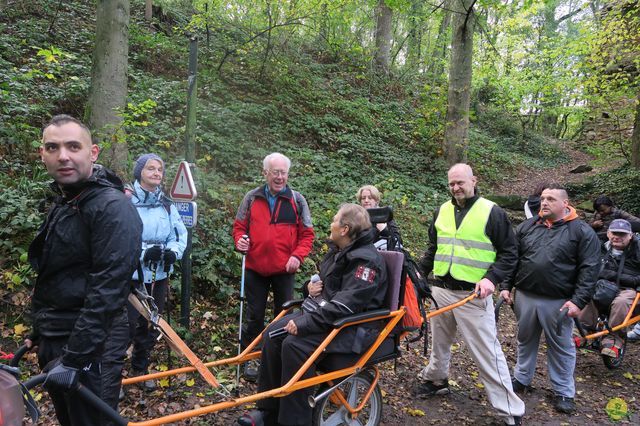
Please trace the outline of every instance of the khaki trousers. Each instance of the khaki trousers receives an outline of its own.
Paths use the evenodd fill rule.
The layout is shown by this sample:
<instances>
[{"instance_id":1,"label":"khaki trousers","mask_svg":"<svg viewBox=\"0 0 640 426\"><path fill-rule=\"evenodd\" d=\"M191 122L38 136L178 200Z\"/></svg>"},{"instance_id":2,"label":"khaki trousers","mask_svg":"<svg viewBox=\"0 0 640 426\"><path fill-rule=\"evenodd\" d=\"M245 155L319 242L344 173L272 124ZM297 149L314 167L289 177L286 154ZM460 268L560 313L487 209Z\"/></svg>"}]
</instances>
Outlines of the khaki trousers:
<instances>
[{"instance_id":1,"label":"khaki trousers","mask_svg":"<svg viewBox=\"0 0 640 426\"><path fill-rule=\"evenodd\" d=\"M509 370L497 336L493 301L491 297L483 299L475 299L448 312L435 316L431 320L432 349L429 363L420 376L424 379L435 382L442 382L448 378L451 355L451 345L456 341L456 331L459 330L473 360L480 373L479 378L484 386L490 403L507 423L511 423L511 417L524 415L525 409L524 403L513 391ZM468 291L455 291L433 286L432 291L435 299L440 307L455 303L469 295Z\"/></svg>"}]
</instances>

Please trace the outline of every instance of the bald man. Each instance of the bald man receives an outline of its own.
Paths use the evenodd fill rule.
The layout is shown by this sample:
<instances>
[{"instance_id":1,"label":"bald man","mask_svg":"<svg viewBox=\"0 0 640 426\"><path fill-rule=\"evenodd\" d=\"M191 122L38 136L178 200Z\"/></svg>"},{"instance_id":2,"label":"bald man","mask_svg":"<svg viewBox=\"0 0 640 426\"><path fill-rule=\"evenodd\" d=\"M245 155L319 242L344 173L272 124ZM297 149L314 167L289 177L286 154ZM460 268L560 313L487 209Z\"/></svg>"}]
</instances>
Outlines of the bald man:
<instances>
[{"instance_id":1,"label":"bald man","mask_svg":"<svg viewBox=\"0 0 640 426\"><path fill-rule=\"evenodd\" d=\"M573 317L577 317L591 299L600 267L600 243L598 237L588 224L579 219L574 208L570 206L566 190L558 185L550 185L541 193L541 206L539 214L523 222L516 230L518 250L517 268L501 285L501 296L509 303L514 303L510 291L514 288L518 289L514 308L518 322L518 359L514 370L513 387L518 392L526 391L530 387L535 370L540 336L543 331L547 345L547 361L549 377L554 391L553 405L558 412L570 414L575 411L575 385L573 376L576 362L576 352L572 337ZM565 308L568 314L558 319L560 311Z\"/></svg>"},{"instance_id":2,"label":"bald man","mask_svg":"<svg viewBox=\"0 0 640 426\"><path fill-rule=\"evenodd\" d=\"M451 345L456 341L456 331L460 332L478 369L490 402L506 425L519 425L525 410L524 402L513 392L510 375L502 349L497 338L492 295L496 287L513 269L517 256L514 234L510 223L504 211L492 202L476 195L477 180L468 164L456 164L448 172L448 183L452 199L442 204L436 212L429 233L430 243L420 263L423 273L433 272L435 278L432 293L439 306L445 306L459 301L474 291L480 293L478 298L449 312L435 316L431 319L432 349L429 365L420 373L423 381L416 389L416 394L428 396L449 393L448 378L451 355Z\"/></svg>"}]
</instances>

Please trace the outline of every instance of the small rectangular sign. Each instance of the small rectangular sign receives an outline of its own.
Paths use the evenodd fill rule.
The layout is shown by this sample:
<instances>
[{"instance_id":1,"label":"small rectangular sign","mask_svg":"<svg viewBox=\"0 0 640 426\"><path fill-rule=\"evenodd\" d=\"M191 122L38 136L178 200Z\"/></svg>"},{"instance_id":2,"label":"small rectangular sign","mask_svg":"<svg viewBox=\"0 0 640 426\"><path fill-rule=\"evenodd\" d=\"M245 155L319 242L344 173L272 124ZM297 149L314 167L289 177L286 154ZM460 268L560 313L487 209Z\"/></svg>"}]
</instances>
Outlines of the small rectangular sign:
<instances>
[{"instance_id":1,"label":"small rectangular sign","mask_svg":"<svg viewBox=\"0 0 640 426\"><path fill-rule=\"evenodd\" d=\"M176 208L181 217L183 222L186 227L191 228L195 227L197 223L197 202L173 202Z\"/></svg>"}]
</instances>

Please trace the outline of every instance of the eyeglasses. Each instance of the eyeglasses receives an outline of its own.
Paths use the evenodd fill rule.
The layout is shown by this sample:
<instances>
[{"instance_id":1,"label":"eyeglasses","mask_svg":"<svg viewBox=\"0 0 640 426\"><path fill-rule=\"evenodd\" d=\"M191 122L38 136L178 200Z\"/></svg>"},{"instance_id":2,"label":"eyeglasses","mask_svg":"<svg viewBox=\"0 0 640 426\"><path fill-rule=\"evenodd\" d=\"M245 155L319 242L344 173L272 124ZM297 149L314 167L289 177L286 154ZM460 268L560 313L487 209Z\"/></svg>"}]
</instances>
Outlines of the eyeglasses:
<instances>
[{"instance_id":1,"label":"eyeglasses","mask_svg":"<svg viewBox=\"0 0 640 426\"><path fill-rule=\"evenodd\" d=\"M269 170L269 173L274 177L278 177L280 176L285 177L288 175L288 171L282 170Z\"/></svg>"}]
</instances>

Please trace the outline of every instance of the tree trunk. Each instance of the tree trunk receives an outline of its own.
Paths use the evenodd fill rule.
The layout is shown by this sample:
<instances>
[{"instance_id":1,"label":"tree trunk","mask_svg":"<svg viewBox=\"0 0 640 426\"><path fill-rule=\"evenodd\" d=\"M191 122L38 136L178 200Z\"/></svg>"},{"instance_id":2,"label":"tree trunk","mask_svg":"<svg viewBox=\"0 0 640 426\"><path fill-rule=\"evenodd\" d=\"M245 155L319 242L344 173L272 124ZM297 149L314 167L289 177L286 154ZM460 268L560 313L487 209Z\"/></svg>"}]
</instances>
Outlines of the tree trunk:
<instances>
[{"instance_id":1,"label":"tree trunk","mask_svg":"<svg viewBox=\"0 0 640 426\"><path fill-rule=\"evenodd\" d=\"M375 40L376 48L374 62L378 73L385 75L389 74L392 25L392 10L386 5L385 0L379 0L376 10L376 23Z\"/></svg>"},{"instance_id":2,"label":"tree trunk","mask_svg":"<svg viewBox=\"0 0 640 426\"><path fill-rule=\"evenodd\" d=\"M435 42L434 50L429 60L428 73L431 77L431 86L434 87L442 80L442 76L444 72L444 66L446 54L448 48L447 31L451 23L451 12L449 8L451 3L449 0L443 0L443 16Z\"/></svg>"},{"instance_id":3,"label":"tree trunk","mask_svg":"<svg viewBox=\"0 0 640 426\"><path fill-rule=\"evenodd\" d=\"M422 31L423 17L422 9L424 5L423 0L412 0L411 11L409 18L409 32L408 36L407 59L406 64L412 69L419 69L421 60Z\"/></svg>"},{"instance_id":4,"label":"tree trunk","mask_svg":"<svg viewBox=\"0 0 640 426\"><path fill-rule=\"evenodd\" d=\"M473 5L475 0L463 0L459 2L452 2L454 9L452 25L451 57L449 71L448 104L445 128L444 141L445 155L449 165L465 161L468 142L469 114L472 72L473 39L474 25Z\"/></svg>"},{"instance_id":5,"label":"tree trunk","mask_svg":"<svg viewBox=\"0 0 640 426\"><path fill-rule=\"evenodd\" d=\"M639 94L636 101L636 106L634 123L634 127L631 139L631 166L637 169L640 169L640 94Z\"/></svg>"},{"instance_id":6,"label":"tree trunk","mask_svg":"<svg viewBox=\"0 0 640 426\"><path fill-rule=\"evenodd\" d=\"M151 21L153 14L153 1L151 0L145 0L145 20L147 21Z\"/></svg>"},{"instance_id":7,"label":"tree trunk","mask_svg":"<svg viewBox=\"0 0 640 426\"><path fill-rule=\"evenodd\" d=\"M96 37L92 67L91 84L86 114L90 126L94 132L98 143L102 143L104 151L101 162L112 169L122 177L126 176L126 164L128 156L128 150L123 125L123 118L117 114L126 107L127 91L128 39L128 30L130 14L130 5L129 0L98 0L96 16Z\"/></svg>"}]
</instances>

